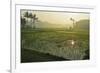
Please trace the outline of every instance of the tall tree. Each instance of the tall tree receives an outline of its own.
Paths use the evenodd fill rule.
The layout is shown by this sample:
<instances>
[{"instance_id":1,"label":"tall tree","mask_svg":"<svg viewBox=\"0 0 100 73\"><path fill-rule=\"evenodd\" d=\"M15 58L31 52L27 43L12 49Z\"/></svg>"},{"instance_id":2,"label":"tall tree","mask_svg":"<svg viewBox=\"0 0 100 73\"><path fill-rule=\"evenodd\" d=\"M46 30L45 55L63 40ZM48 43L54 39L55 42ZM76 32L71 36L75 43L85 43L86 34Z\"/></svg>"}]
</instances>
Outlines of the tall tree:
<instances>
[{"instance_id":1,"label":"tall tree","mask_svg":"<svg viewBox=\"0 0 100 73\"><path fill-rule=\"evenodd\" d=\"M29 13L27 12L29 11L25 12L24 17L26 17L26 25L28 23Z\"/></svg>"},{"instance_id":2,"label":"tall tree","mask_svg":"<svg viewBox=\"0 0 100 73\"><path fill-rule=\"evenodd\" d=\"M21 28L24 28L26 23L26 22L25 18L21 17Z\"/></svg>"},{"instance_id":3,"label":"tall tree","mask_svg":"<svg viewBox=\"0 0 100 73\"><path fill-rule=\"evenodd\" d=\"M32 24L33 20L33 16L32 13L29 13L28 17L31 19L31 25L34 25Z\"/></svg>"},{"instance_id":4,"label":"tall tree","mask_svg":"<svg viewBox=\"0 0 100 73\"><path fill-rule=\"evenodd\" d=\"M72 18L69 19L73 22L73 29L75 25L75 20Z\"/></svg>"},{"instance_id":5,"label":"tall tree","mask_svg":"<svg viewBox=\"0 0 100 73\"><path fill-rule=\"evenodd\" d=\"M37 19L38 21L38 18L35 13L32 18L33 18L34 29L35 27L36 29L35 23Z\"/></svg>"},{"instance_id":6,"label":"tall tree","mask_svg":"<svg viewBox=\"0 0 100 73\"><path fill-rule=\"evenodd\" d=\"M31 20L32 23L33 21L33 28L36 28L35 23L38 19L38 18L35 13L34 16L31 12L30 14L27 10L27 12L25 12L24 17L26 17L27 20L26 20L28 24L28 18L32 19ZM32 24L31 23L31 25L32 25Z\"/></svg>"}]
</instances>

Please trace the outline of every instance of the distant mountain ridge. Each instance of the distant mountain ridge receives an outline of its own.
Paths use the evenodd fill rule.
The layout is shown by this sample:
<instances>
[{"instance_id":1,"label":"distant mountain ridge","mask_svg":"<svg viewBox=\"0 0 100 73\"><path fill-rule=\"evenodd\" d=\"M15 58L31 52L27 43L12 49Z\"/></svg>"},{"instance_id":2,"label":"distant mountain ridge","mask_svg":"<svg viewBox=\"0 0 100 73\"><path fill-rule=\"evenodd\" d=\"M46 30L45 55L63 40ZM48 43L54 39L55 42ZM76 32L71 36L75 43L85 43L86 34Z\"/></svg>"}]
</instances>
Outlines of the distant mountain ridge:
<instances>
[{"instance_id":1,"label":"distant mountain ridge","mask_svg":"<svg viewBox=\"0 0 100 73\"><path fill-rule=\"evenodd\" d=\"M59 24L55 24L43 21L37 21L34 23L33 23L30 21L29 20L26 24L26 25L31 27L35 26L37 28L66 28L67 27L67 23L66 25L62 24L63 25Z\"/></svg>"},{"instance_id":2,"label":"distant mountain ridge","mask_svg":"<svg viewBox=\"0 0 100 73\"><path fill-rule=\"evenodd\" d=\"M35 28L65 28L72 27L72 24L68 25L70 24L54 24L47 22L38 20L38 22L37 20L34 24L32 21L28 21L26 22L26 26L33 27L35 26ZM84 19L84 20L77 21L74 26L73 28L76 29L88 30L89 28L90 21L88 19Z\"/></svg>"}]
</instances>

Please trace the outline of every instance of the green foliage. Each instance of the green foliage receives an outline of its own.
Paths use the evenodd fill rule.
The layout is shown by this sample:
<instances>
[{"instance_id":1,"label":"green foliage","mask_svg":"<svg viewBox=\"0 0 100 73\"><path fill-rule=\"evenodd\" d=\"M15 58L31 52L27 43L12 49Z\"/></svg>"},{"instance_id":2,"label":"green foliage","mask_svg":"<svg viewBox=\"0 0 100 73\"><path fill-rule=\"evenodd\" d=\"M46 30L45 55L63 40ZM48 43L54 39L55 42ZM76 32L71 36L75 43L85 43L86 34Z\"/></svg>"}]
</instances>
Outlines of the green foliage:
<instances>
[{"instance_id":1,"label":"green foliage","mask_svg":"<svg viewBox=\"0 0 100 73\"><path fill-rule=\"evenodd\" d=\"M89 49L88 49L85 51L85 55L83 59L90 59L90 55L89 57L90 53Z\"/></svg>"},{"instance_id":2,"label":"green foliage","mask_svg":"<svg viewBox=\"0 0 100 73\"><path fill-rule=\"evenodd\" d=\"M27 12L25 12L24 17L28 18L29 17L29 13Z\"/></svg>"},{"instance_id":3,"label":"green foliage","mask_svg":"<svg viewBox=\"0 0 100 73\"><path fill-rule=\"evenodd\" d=\"M52 55L53 55L67 59L74 60L80 60L84 59L84 57L86 54L86 50L90 49L89 48L89 35L87 31L75 32L73 30L73 32L62 30L64 31L50 31L44 30L42 31L41 29L39 30L25 31L25 30L21 32L21 41L22 39L21 46L23 48L25 48L33 50L44 53L48 53ZM76 43L72 46L70 42L67 41L71 41L69 40L74 40L75 42Z\"/></svg>"},{"instance_id":4,"label":"green foliage","mask_svg":"<svg viewBox=\"0 0 100 73\"><path fill-rule=\"evenodd\" d=\"M47 61L45 62L50 61L61 61L68 60L60 57L59 57L48 54L43 53L33 50L26 49L22 48L21 51L21 61L22 63L31 62L43 62Z\"/></svg>"},{"instance_id":5,"label":"green foliage","mask_svg":"<svg viewBox=\"0 0 100 73\"><path fill-rule=\"evenodd\" d=\"M32 13L29 13L28 16L29 18L33 18L33 17Z\"/></svg>"},{"instance_id":6,"label":"green foliage","mask_svg":"<svg viewBox=\"0 0 100 73\"><path fill-rule=\"evenodd\" d=\"M21 16L21 27L23 28L25 26L26 22L25 18L22 18Z\"/></svg>"}]
</instances>

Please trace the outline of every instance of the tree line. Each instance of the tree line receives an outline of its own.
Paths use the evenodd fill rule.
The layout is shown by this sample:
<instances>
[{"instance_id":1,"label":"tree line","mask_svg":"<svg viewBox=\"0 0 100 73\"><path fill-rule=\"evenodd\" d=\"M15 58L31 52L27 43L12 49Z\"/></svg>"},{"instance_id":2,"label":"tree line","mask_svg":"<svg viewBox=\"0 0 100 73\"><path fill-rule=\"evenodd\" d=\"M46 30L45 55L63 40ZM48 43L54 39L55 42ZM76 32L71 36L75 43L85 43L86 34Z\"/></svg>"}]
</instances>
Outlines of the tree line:
<instances>
[{"instance_id":1,"label":"tree line","mask_svg":"<svg viewBox=\"0 0 100 73\"><path fill-rule=\"evenodd\" d=\"M25 12L23 18L21 15L21 26L23 29L28 22L28 19L31 19L32 24L30 25L34 25L33 28L36 28L35 23L38 19L37 15L36 14L28 13L30 12Z\"/></svg>"},{"instance_id":2,"label":"tree line","mask_svg":"<svg viewBox=\"0 0 100 73\"><path fill-rule=\"evenodd\" d=\"M23 18L21 15L21 27L24 28L26 27L26 24L28 24L28 19L30 19L32 23L31 26L32 24L32 28L36 28L35 22L38 21L38 18L36 14L32 14L31 12L26 11L23 16ZM68 20L72 21L72 27L69 27L69 30L72 30L76 24L76 22L74 18L71 18Z\"/></svg>"}]
</instances>

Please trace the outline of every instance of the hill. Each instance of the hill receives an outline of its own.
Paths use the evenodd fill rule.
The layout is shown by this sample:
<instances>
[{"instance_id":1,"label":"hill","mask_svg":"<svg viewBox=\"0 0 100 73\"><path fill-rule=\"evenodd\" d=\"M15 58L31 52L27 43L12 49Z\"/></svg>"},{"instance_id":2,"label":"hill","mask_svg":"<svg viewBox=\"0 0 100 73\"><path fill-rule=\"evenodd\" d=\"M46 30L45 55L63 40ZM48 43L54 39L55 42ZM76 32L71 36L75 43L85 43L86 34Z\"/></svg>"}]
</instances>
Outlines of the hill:
<instances>
[{"instance_id":1,"label":"hill","mask_svg":"<svg viewBox=\"0 0 100 73\"><path fill-rule=\"evenodd\" d=\"M88 30L89 28L90 21L86 19L82 20L79 21L75 23L77 24L73 27L76 29Z\"/></svg>"},{"instance_id":2,"label":"hill","mask_svg":"<svg viewBox=\"0 0 100 73\"><path fill-rule=\"evenodd\" d=\"M35 26L35 28L65 28L70 26L67 24L55 24L44 21L41 21L39 20L37 21L33 24L33 22L29 21L26 23L26 26L33 27Z\"/></svg>"}]
</instances>

